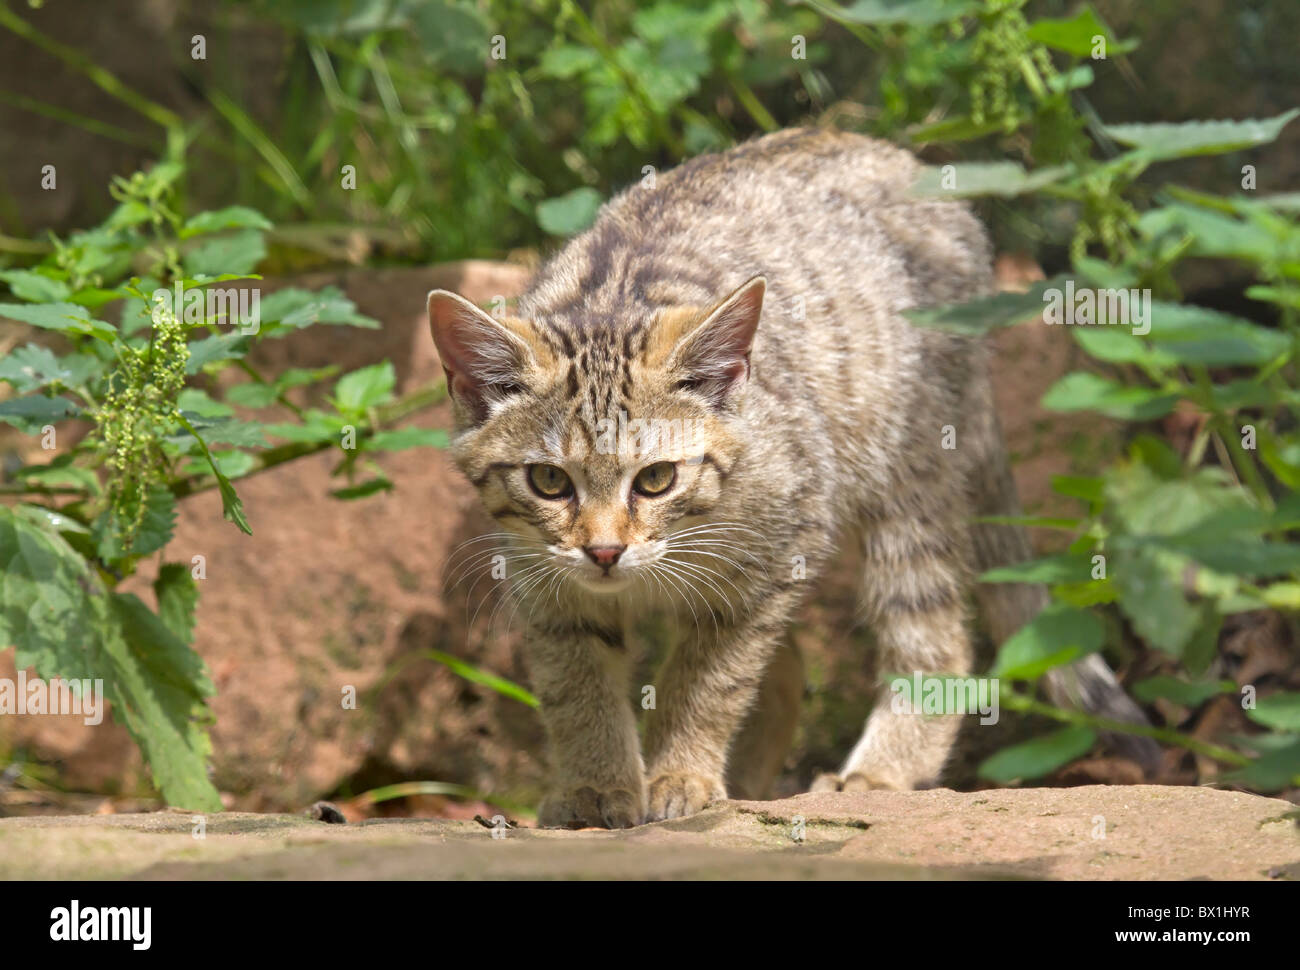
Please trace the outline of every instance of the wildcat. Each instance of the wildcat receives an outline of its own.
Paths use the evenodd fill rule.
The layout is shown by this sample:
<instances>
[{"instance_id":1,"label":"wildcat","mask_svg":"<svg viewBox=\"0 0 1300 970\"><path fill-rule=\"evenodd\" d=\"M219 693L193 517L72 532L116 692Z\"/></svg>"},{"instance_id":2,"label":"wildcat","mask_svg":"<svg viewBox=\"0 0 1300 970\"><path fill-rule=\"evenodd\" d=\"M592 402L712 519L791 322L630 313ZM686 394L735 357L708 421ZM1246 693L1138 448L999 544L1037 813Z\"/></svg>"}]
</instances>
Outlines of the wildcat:
<instances>
[{"instance_id":1,"label":"wildcat","mask_svg":"<svg viewBox=\"0 0 1300 970\"><path fill-rule=\"evenodd\" d=\"M430 293L427 313L456 414L452 454L497 523L525 626L526 656L549 744L553 784L538 813L542 825L622 827L690 814L729 794L756 797L774 773L793 729L787 625L843 538L861 544L861 600L878 640L880 671L969 673L972 663L966 602L975 570L1029 558L1033 550L1019 527L971 524L978 516L1015 515L1018 507L995 416L982 342L909 325L905 308L969 300L992 291L990 247L982 228L963 204L909 197L919 163L902 149L854 134L792 128L686 163L609 201L592 226L549 261L511 312L497 319L446 290ZM878 703L843 767L813 784L819 789L906 789L934 784L950 752L959 717L918 717ZM629 626L649 611L670 616L676 640L659 673L642 749L633 712ZM1094 656L1052 675L1052 695L1123 718L1137 715L1104 662ZM999 642L1031 619L1047 600L1040 587L977 585L990 633Z\"/></svg>"}]
</instances>

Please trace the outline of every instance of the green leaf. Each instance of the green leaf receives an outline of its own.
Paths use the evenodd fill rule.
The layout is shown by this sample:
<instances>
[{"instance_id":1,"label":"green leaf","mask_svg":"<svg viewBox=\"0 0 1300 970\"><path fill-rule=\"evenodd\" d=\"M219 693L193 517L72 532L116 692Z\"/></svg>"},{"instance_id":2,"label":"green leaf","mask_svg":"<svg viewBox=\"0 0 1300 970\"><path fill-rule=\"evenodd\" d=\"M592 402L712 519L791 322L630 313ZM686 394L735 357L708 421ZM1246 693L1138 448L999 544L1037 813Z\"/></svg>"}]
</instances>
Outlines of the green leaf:
<instances>
[{"instance_id":1,"label":"green leaf","mask_svg":"<svg viewBox=\"0 0 1300 970\"><path fill-rule=\"evenodd\" d=\"M1280 582L1271 585L1264 590L1262 598L1267 605L1278 609L1296 611L1300 612L1300 583Z\"/></svg>"},{"instance_id":2,"label":"green leaf","mask_svg":"<svg viewBox=\"0 0 1300 970\"><path fill-rule=\"evenodd\" d=\"M491 25L488 13L475 4L448 0L423 0L406 6L406 13L415 29L421 51L432 63L445 70L464 76L476 76L484 74L491 37L496 31Z\"/></svg>"},{"instance_id":3,"label":"green leaf","mask_svg":"<svg viewBox=\"0 0 1300 970\"><path fill-rule=\"evenodd\" d=\"M1091 607L1114 602L1116 598L1115 590L1109 579L1090 580L1086 582L1066 583L1053 584L1051 591L1053 599L1064 604L1081 608Z\"/></svg>"},{"instance_id":4,"label":"green leaf","mask_svg":"<svg viewBox=\"0 0 1300 970\"><path fill-rule=\"evenodd\" d=\"M1240 783L1254 790L1268 792L1277 791L1300 784L1300 739L1296 739L1292 744L1268 751L1239 772L1233 772L1224 777L1226 781Z\"/></svg>"},{"instance_id":5,"label":"green leaf","mask_svg":"<svg viewBox=\"0 0 1300 970\"><path fill-rule=\"evenodd\" d=\"M48 348L30 343L11 352L0 361L0 380L8 381L18 393L23 394L57 383L68 388L82 385L102 371L105 366L104 362L88 354L72 354L58 358Z\"/></svg>"},{"instance_id":6,"label":"green leaf","mask_svg":"<svg viewBox=\"0 0 1300 970\"><path fill-rule=\"evenodd\" d=\"M186 363L186 373L192 375L199 373L204 366L217 361L241 358L246 355L251 345L250 336L232 332L218 335L189 343L190 356Z\"/></svg>"},{"instance_id":7,"label":"green leaf","mask_svg":"<svg viewBox=\"0 0 1300 970\"><path fill-rule=\"evenodd\" d=\"M224 274L236 275L253 273L258 265L266 257L266 248L262 231L254 229L242 229L204 242L185 253L182 261L185 272L190 276L209 275L214 277Z\"/></svg>"},{"instance_id":8,"label":"green leaf","mask_svg":"<svg viewBox=\"0 0 1300 970\"><path fill-rule=\"evenodd\" d=\"M993 195L1003 197L1011 197L1037 190L1071 176L1074 172L1073 165L1054 166L1028 172L1019 163L1007 161L994 162L975 162L922 168L909 190L913 196L959 198Z\"/></svg>"},{"instance_id":9,"label":"green leaf","mask_svg":"<svg viewBox=\"0 0 1300 970\"><path fill-rule=\"evenodd\" d=\"M913 144L918 145L940 142L955 142L971 140L995 133L1003 129L1000 119L989 119L976 123L969 115L945 119L931 124L920 125L909 130L908 137Z\"/></svg>"},{"instance_id":10,"label":"green leaf","mask_svg":"<svg viewBox=\"0 0 1300 970\"><path fill-rule=\"evenodd\" d=\"M276 400L280 394L294 387L305 386L332 376L339 370L336 365L323 368L311 369L291 368L278 375L273 382L265 383L250 381L233 386L226 391L225 396L228 401L242 407L259 408L268 406Z\"/></svg>"},{"instance_id":11,"label":"green leaf","mask_svg":"<svg viewBox=\"0 0 1300 970\"><path fill-rule=\"evenodd\" d=\"M1235 692L1237 688L1233 682L1227 680L1208 682L1190 682L1168 675L1158 675L1140 681L1133 685L1132 692L1137 699L1148 703L1157 699L1166 699L1188 707L1196 707L1212 697Z\"/></svg>"},{"instance_id":12,"label":"green leaf","mask_svg":"<svg viewBox=\"0 0 1300 970\"><path fill-rule=\"evenodd\" d=\"M538 64L538 72L543 77L561 80L569 80L587 73L602 66L603 62L598 52L589 47L567 44L561 44L544 51Z\"/></svg>"},{"instance_id":13,"label":"green leaf","mask_svg":"<svg viewBox=\"0 0 1300 970\"><path fill-rule=\"evenodd\" d=\"M334 497L343 500L353 500L367 497L382 491L389 491L393 489L393 484L389 479L382 477L376 477L355 485L333 490L329 493Z\"/></svg>"},{"instance_id":14,"label":"green leaf","mask_svg":"<svg viewBox=\"0 0 1300 970\"><path fill-rule=\"evenodd\" d=\"M1085 372L1074 372L1061 378L1046 392L1041 402L1043 407L1060 412L1093 411L1110 417L1128 420L1148 420L1168 414L1178 401L1178 396L1150 388L1123 386L1098 375Z\"/></svg>"},{"instance_id":15,"label":"green leaf","mask_svg":"<svg viewBox=\"0 0 1300 970\"><path fill-rule=\"evenodd\" d=\"M264 408L276 401L278 394L274 383L263 383L256 381L249 381L229 387L225 392L225 397L228 402L241 407L252 408Z\"/></svg>"},{"instance_id":16,"label":"green leaf","mask_svg":"<svg viewBox=\"0 0 1300 970\"><path fill-rule=\"evenodd\" d=\"M1008 525L1032 528L1038 528L1074 531L1080 527L1082 520L1075 518L1065 518L1030 516L982 516L973 520L980 524Z\"/></svg>"},{"instance_id":17,"label":"green leaf","mask_svg":"<svg viewBox=\"0 0 1300 970\"><path fill-rule=\"evenodd\" d=\"M1300 492L1300 438L1273 434L1266 427L1259 429L1259 453L1262 460L1278 479L1294 491Z\"/></svg>"},{"instance_id":18,"label":"green leaf","mask_svg":"<svg viewBox=\"0 0 1300 970\"><path fill-rule=\"evenodd\" d=\"M1159 239L1163 236L1171 236L1178 240L1189 234L1193 236L1192 244L1186 252L1187 256L1222 257L1262 263L1281 257L1283 248L1278 236L1261 226L1235 218L1227 214L1192 205L1171 204L1144 212L1138 223L1139 232L1149 239Z\"/></svg>"},{"instance_id":19,"label":"green leaf","mask_svg":"<svg viewBox=\"0 0 1300 970\"><path fill-rule=\"evenodd\" d=\"M1204 535L1213 530L1217 535L1224 526L1229 532L1244 528L1263 528L1269 519L1252 508L1240 492L1227 485L1221 471L1214 469L1203 469L1188 478L1171 480L1162 477L1146 464L1125 461L1112 467L1106 473L1105 495L1109 512L1127 533L1136 536L1174 537L1189 533Z\"/></svg>"},{"instance_id":20,"label":"green leaf","mask_svg":"<svg viewBox=\"0 0 1300 970\"><path fill-rule=\"evenodd\" d=\"M1089 557L1072 554L1060 554L993 569L982 574L979 578L980 582L995 583L1054 583L1085 582L1091 579L1092 565Z\"/></svg>"},{"instance_id":21,"label":"green leaf","mask_svg":"<svg viewBox=\"0 0 1300 970\"><path fill-rule=\"evenodd\" d=\"M837 21L881 26L895 24L918 26L930 26L950 22L975 13L979 10L981 5L975 0L856 0L846 6L841 6L821 0L801 0L808 6Z\"/></svg>"},{"instance_id":22,"label":"green leaf","mask_svg":"<svg viewBox=\"0 0 1300 970\"><path fill-rule=\"evenodd\" d=\"M1199 306L1154 301L1151 305L1150 331L1147 337L1164 359L1180 363L1213 366L1268 363L1289 348L1290 340L1285 333L1267 329L1244 319Z\"/></svg>"},{"instance_id":23,"label":"green leaf","mask_svg":"<svg viewBox=\"0 0 1300 970\"><path fill-rule=\"evenodd\" d=\"M449 443L449 436L446 430L411 427L401 429L378 432L363 442L363 451L399 451L415 447L425 447L446 448Z\"/></svg>"},{"instance_id":24,"label":"green leaf","mask_svg":"<svg viewBox=\"0 0 1300 970\"><path fill-rule=\"evenodd\" d=\"M153 586L158 605L160 619L172 634L188 645L192 644L198 594L198 589L189 565L182 563L164 563L160 569Z\"/></svg>"},{"instance_id":25,"label":"green leaf","mask_svg":"<svg viewBox=\"0 0 1300 970\"><path fill-rule=\"evenodd\" d=\"M256 465L256 460L253 455L248 452L235 449L214 450L214 454L228 478L233 481L249 473Z\"/></svg>"},{"instance_id":26,"label":"green leaf","mask_svg":"<svg viewBox=\"0 0 1300 970\"><path fill-rule=\"evenodd\" d=\"M182 415L179 420L200 444L204 456L207 460L217 481L223 504L223 517L233 522L246 534L252 535L252 530L244 514L242 503L229 480L223 473L216 458L212 453L207 444L189 420Z\"/></svg>"},{"instance_id":27,"label":"green leaf","mask_svg":"<svg viewBox=\"0 0 1300 970\"><path fill-rule=\"evenodd\" d=\"M1014 680L1034 680L1052 668L1072 662L1082 656L1100 649L1104 638L1104 630L1101 620L1090 611L1053 603L1040 612L1036 617L1005 641L999 651L990 677Z\"/></svg>"},{"instance_id":28,"label":"green leaf","mask_svg":"<svg viewBox=\"0 0 1300 970\"><path fill-rule=\"evenodd\" d=\"M999 751L980 765L978 772L980 777L1003 784L1019 780L1038 778L1087 753L1096 741L1096 734L1088 727L1070 726L1044 736Z\"/></svg>"},{"instance_id":29,"label":"green leaf","mask_svg":"<svg viewBox=\"0 0 1300 970\"><path fill-rule=\"evenodd\" d=\"M125 725L144 753L155 781L169 804L202 811L221 811L220 799L207 778L207 762L211 749L206 727L212 717L205 700L214 692L201 660L134 596L108 593L99 577L61 536L0 507L0 643L14 643L17 668L35 667L40 677L101 680L115 719Z\"/></svg>"},{"instance_id":30,"label":"green leaf","mask_svg":"<svg viewBox=\"0 0 1300 970\"><path fill-rule=\"evenodd\" d=\"M1271 118L1231 121L1106 125L1102 129L1111 139L1136 149L1141 158L1150 161L1229 152L1253 147L1274 141L1284 127L1300 113L1300 108L1291 110Z\"/></svg>"},{"instance_id":31,"label":"green leaf","mask_svg":"<svg viewBox=\"0 0 1300 970\"><path fill-rule=\"evenodd\" d=\"M187 387L180 392L177 399L177 406L180 410L190 412L201 418L216 418L231 417L234 413L233 409L221 402L214 400L201 388Z\"/></svg>"},{"instance_id":32,"label":"green leaf","mask_svg":"<svg viewBox=\"0 0 1300 970\"><path fill-rule=\"evenodd\" d=\"M1003 292L992 296L957 304L908 310L903 314L916 326L935 328L963 334L975 335L982 334L994 328L1010 326L1042 315L1049 290L1060 290L1066 282L1065 276L1058 276L1037 282L1024 293Z\"/></svg>"},{"instance_id":33,"label":"green leaf","mask_svg":"<svg viewBox=\"0 0 1300 970\"><path fill-rule=\"evenodd\" d=\"M0 280L4 281L17 298L34 303L53 303L67 300L71 292L67 284L42 273L26 270L10 270L0 272Z\"/></svg>"},{"instance_id":34,"label":"green leaf","mask_svg":"<svg viewBox=\"0 0 1300 970\"><path fill-rule=\"evenodd\" d=\"M96 287L86 287L69 295L68 301L85 307L91 311L112 302L122 299L125 294L119 289L107 289Z\"/></svg>"},{"instance_id":35,"label":"green leaf","mask_svg":"<svg viewBox=\"0 0 1300 970\"><path fill-rule=\"evenodd\" d=\"M1046 18L1034 21L1024 35L1029 39L1080 58L1091 57L1094 51L1094 38L1100 36L1106 41L1103 52L1106 57L1131 51L1138 46L1136 41L1119 41L1089 6L1085 5L1073 18L1067 19Z\"/></svg>"},{"instance_id":36,"label":"green leaf","mask_svg":"<svg viewBox=\"0 0 1300 970\"><path fill-rule=\"evenodd\" d=\"M1181 456L1162 439L1150 434L1142 434L1135 437L1130 444L1130 455L1137 461L1141 462L1162 479L1171 480L1181 478L1183 470Z\"/></svg>"},{"instance_id":37,"label":"green leaf","mask_svg":"<svg viewBox=\"0 0 1300 970\"><path fill-rule=\"evenodd\" d=\"M535 696L527 690L511 681L481 669L456 657L437 650L430 650L427 655L432 659L445 665L458 675L474 683L479 684L534 708L539 707L539 702Z\"/></svg>"},{"instance_id":38,"label":"green leaf","mask_svg":"<svg viewBox=\"0 0 1300 970\"><path fill-rule=\"evenodd\" d=\"M267 445L264 433L265 429L261 424L254 422L247 422L232 418L205 420L193 412L181 412L192 422L194 429L201 433L203 440L209 444L222 443L239 447L261 448ZM190 441L184 433L166 438L169 443L184 444Z\"/></svg>"},{"instance_id":39,"label":"green leaf","mask_svg":"<svg viewBox=\"0 0 1300 970\"><path fill-rule=\"evenodd\" d=\"M537 221L543 230L553 235L568 237L576 235L586 229L594 222L602 204L602 197L596 190L589 187L580 187L561 196L543 201L536 206Z\"/></svg>"},{"instance_id":40,"label":"green leaf","mask_svg":"<svg viewBox=\"0 0 1300 970\"><path fill-rule=\"evenodd\" d=\"M259 318L263 333L281 337L286 329L300 329L318 323L345 325L368 329L380 329L380 322L357 312L355 304L336 287L328 286L316 292L292 287L278 290L260 299Z\"/></svg>"},{"instance_id":41,"label":"green leaf","mask_svg":"<svg viewBox=\"0 0 1300 970\"><path fill-rule=\"evenodd\" d=\"M5 317L45 329L77 335L88 335L107 342L112 342L116 337L117 331L107 323L91 318L86 308L73 303L57 302L37 304L0 304L0 317Z\"/></svg>"},{"instance_id":42,"label":"green leaf","mask_svg":"<svg viewBox=\"0 0 1300 970\"><path fill-rule=\"evenodd\" d=\"M293 442L310 443L325 441L341 441L340 435L347 422L337 417L326 414L317 409L311 409L306 412L303 423L275 423L264 425L265 433Z\"/></svg>"},{"instance_id":43,"label":"green leaf","mask_svg":"<svg viewBox=\"0 0 1300 970\"><path fill-rule=\"evenodd\" d=\"M346 414L359 414L374 406L391 400L396 381L396 374L390 361L383 362L356 370L340 378L336 384L333 402L338 410Z\"/></svg>"},{"instance_id":44,"label":"green leaf","mask_svg":"<svg viewBox=\"0 0 1300 970\"><path fill-rule=\"evenodd\" d=\"M1095 75L1090 65L1082 64L1064 73L1047 78L1047 86L1049 90L1059 94L1088 87L1092 85L1095 79Z\"/></svg>"},{"instance_id":45,"label":"green leaf","mask_svg":"<svg viewBox=\"0 0 1300 970\"><path fill-rule=\"evenodd\" d=\"M1199 678L1204 677L1219 654L1219 641L1223 623L1223 616L1233 610L1232 595L1228 594L1217 595L1217 601L1207 601L1195 604L1200 614L1200 622L1184 647L1181 659L1183 666L1190 675ZM1255 609L1258 604L1253 604L1245 609Z\"/></svg>"},{"instance_id":46,"label":"green leaf","mask_svg":"<svg viewBox=\"0 0 1300 970\"><path fill-rule=\"evenodd\" d=\"M39 434L44 427L69 417L80 415L82 411L73 402L63 397L48 397L40 395L34 395L0 402L0 422L7 423L28 434Z\"/></svg>"},{"instance_id":47,"label":"green leaf","mask_svg":"<svg viewBox=\"0 0 1300 970\"><path fill-rule=\"evenodd\" d=\"M1245 291L1246 296L1254 300L1275 303L1279 305L1300 309L1300 289L1286 289L1268 286L1256 285L1248 287Z\"/></svg>"},{"instance_id":48,"label":"green leaf","mask_svg":"<svg viewBox=\"0 0 1300 970\"><path fill-rule=\"evenodd\" d=\"M1079 499L1090 504L1100 503L1104 496L1105 480L1099 477L1075 476L1060 475L1052 477L1051 482L1052 489L1059 494L1068 497Z\"/></svg>"},{"instance_id":49,"label":"green leaf","mask_svg":"<svg viewBox=\"0 0 1300 970\"><path fill-rule=\"evenodd\" d=\"M1254 709L1246 709L1245 714L1257 723L1279 731L1290 732L1300 732L1300 692L1283 692L1259 698Z\"/></svg>"},{"instance_id":50,"label":"green leaf","mask_svg":"<svg viewBox=\"0 0 1300 970\"><path fill-rule=\"evenodd\" d=\"M1163 555L1157 550L1139 548L1132 551L1118 552L1111 557L1110 576L1119 595L1119 606L1136 631L1147 643L1175 656L1180 656L1204 619L1200 609L1187 601L1181 582L1182 564L1178 559Z\"/></svg>"},{"instance_id":51,"label":"green leaf","mask_svg":"<svg viewBox=\"0 0 1300 970\"><path fill-rule=\"evenodd\" d=\"M15 506L15 511L26 518L49 530L62 533L72 533L78 535L90 535L90 529L80 522L59 512L44 506L23 503Z\"/></svg>"},{"instance_id":52,"label":"green leaf","mask_svg":"<svg viewBox=\"0 0 1300 970\"><path fill-rule=\"evenodd\" d=\"M81 488L93 494L98 494L101 490L99 480L91 469L73 464L74 456L66 453L55 458L49 464L25 466L14 472L13 479L25 482L32 482L53 487L66 486Z\"/></svg>"},{"instance_id":53,"label":"green leaf","mask_svg":"<svg viewBox=\"0 0 1300 970\"><path fill-rule=\"evenodd\" d=\"M1159 543L1163 547L1186 556L1213 571L1252 578L1275 576L1300 571L1300 544L1276 542L1268 543L1253 535L1225 535L1210 539L1200 535L1178 537Z\"/></svg>"},{"instance_id":54,"label":"green leaf","mask_svg":"<svg viewBox=\"0 0 1300 970\"><path fill-rule=\"evenodd\" d=\"M274 228L271 222L255 210L242 206L231 206L219 210L202 212L187 220L179 234L182 240L193 236L230 229L245 229L268 230Z\"/></svg>"},{"instance_id":55,"label":"green leaf","mask_svg":"<svg viewBox=\"0 0 1300 970\"><path fill-rule=\"evenodd\" d=\"M19 670L34 665L42 676L61 676L71 678L102 676L102 671L97 674L86 646L100 638L102 618L92 597L103 593L103 585L78 552L53 530L18 515L13 508L0 506L0 644L13 644L17 650L15 662Z\"/></svg>"},{"instance_id":56,"label":"green leaf","mask_svg":"<svg viewBox=\"0 0 1300 970\"><path fill-rule=\"evenodd\" d=\"M213 719L205 699L216 693L201 659L133 594L113 594L109 597L111 612L120 627L102 640L101 651L112 665L114 700L114 716L124 722L144 753L155 782L170 805L198 811L217 812L224 810L219 796L206 775L212 748L207 728Z\"/></svg>"},{"instance_id":57,"label":"green leaf","mask_svg":"<svg viewBox=\"0 0 1300 970\"><path fill-rule=\"evenodd\" d=\"M129 546L123 544L120 535L128 525L119 518L116 509L109 507L95 521L94 529L98 557L105 562L113 562L132 556L145 556L165 546L171 539L174 531L176 515L176 499L166 486L159 485L150 489L145 498L145 511L138 530Z\"/></svg>"},{"instance_id":58,"label":"green leaf","mask_svg":"<svg viewBox=\"0 0 1300 970\"><path fill-rule=\"evenodd\" d=\"M1096 326L1071 326L1070 331L1077 344L1095 359L1114 364L1135 363L1157 368L1169 367L1177 362L1172 355L1165 354L1154 348L1147 342L1134 335L1128 327Z\"/></svg>"}]
</instances>

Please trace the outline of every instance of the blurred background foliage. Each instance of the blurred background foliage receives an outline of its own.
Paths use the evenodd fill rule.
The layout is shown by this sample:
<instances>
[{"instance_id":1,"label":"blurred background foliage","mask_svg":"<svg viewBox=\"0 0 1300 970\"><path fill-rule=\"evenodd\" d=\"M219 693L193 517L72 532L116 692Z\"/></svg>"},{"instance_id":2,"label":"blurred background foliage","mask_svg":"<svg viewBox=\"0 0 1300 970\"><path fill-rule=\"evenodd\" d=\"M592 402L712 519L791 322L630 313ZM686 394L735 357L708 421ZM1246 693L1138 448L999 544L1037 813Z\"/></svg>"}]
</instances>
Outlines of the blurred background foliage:
<instances>
[{"instance_id":1,"label":"blurred background foliage","mask_svg":"<svg viewBox=\"0 0 1300 970\"><path fill-rule=\"evenodd\" d=\"M791 123L829 123L910 143L936 162L954 156L953 139L971 140L960 156L1038 160L1067 134L1041 124L1032 136L1014 123L1028 115L1027 94L1014 75L1021 37L1015 30L991 42L986 32L948 28L954 13L1000 18L1023 2L860 0L844 7L742 0L613 0L596 4L559 0L232 0L221 3L102 4L94 25L67 23L63 3L24 4L8 0L0 25L28 40L0 74L0 119L30 132L20 151L58 163L72 145L102 149L103 182L161 156L168 138L192 141L184 186L197 210L238 198L279 225L271 257L292 266L325 257L414 263L503 254L581 229L604 198L655 168ZM1270 116L1285 110L1300 85L1300 67L1275 38L1300 36L1300 7L1288 2L1096 3L1097 18L1117 35L1154 38L1137 57L1119 43L1105 60L1086 59L1068 82L1075 110L1055 122ZM1073 207L1048 199L1028 207L991 203L986 214L1003 249L1025 250L1052 270L1061 264L1076 221ZM0 189L0 232L19 240L104 217L103 195L85 195L52 210L53 199L31 201L19 169L5 164ZM1300 156L1290 132L1260 166L1261 187L1291 184ZM1173 174L1197 187L1216 188L1234 171L1230 160L1195 160ZM1073 17L1080 5L1044 0L1025 7L1033 18ZM344 165L356 166L355 190L341 188ZM129 53L142 44L158 56L146 62ZM205 59L194 58L197 36L204 37ZM69 126L94 138L69 138Z\"/></svg>"}]
</instances>

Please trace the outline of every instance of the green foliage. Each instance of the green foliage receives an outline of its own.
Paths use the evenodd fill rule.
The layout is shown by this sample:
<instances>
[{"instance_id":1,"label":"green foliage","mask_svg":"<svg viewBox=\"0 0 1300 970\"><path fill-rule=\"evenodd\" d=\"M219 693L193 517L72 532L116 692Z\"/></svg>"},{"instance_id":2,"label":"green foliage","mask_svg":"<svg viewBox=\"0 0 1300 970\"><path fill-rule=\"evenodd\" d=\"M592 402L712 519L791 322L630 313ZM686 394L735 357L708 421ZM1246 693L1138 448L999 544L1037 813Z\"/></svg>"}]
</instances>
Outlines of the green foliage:
<instances>
[{"instance_id":1,"label":"green foliage","mask_svg":"<svg viewBox=\"0 0 1300 970\"><path fill-rule=\"evenodd\" d=\"M1082 726L1070 726L1005 749L987 759L979 768L980 776L991 781L1009 783L1025 778L1033 778L1045 775L1086 753L1094 746L1097 736L1094 730Z\"/></svg>"},{"instance_id":2,"label":"green foliage","mask_svg":"<svg viewBox=\"0 0 1300 970\"><path fill-rule=\"evenodd\" d=\"M233 483L241 476L320 449L338 447L344 456L338 472L351 478L361 450L372 458L385 449L446 445L445 433L413 428L386 429L385 405L410 414L411 405L394 401L395 373L388 361L343 375L334 382L330 411L304 412L287 394L335 378L337 368L289 370L268 381L244 359L255 344L317 323L376 328L339 290L283 289L266 297L260 320L232 319L228 311L238 301L173 299L173 292L209 294L213 284L247 278L264 257L268 221L249 207L233 207L182 218L175 186L185 170L176 161L113 183L119 206L101 227L56 242L53 254L32 268L3 276L15 297L26 302L0 305L0 316L57 333L72 350L60 356L42 344L28 343L0 363L0 378L19 395L0 404L0 419L31 435L59 435L59 421L87 417L95 429L46 464L19 468L11 475L24 502L0 509L0 645L15 645L19 668L35 667L38 676L101 680L114 714L141 747L162 796L171 804L206 812L222 805L208 778L211 681L193 642L198 589L187 564L164 561L180 499L216 487L225 517L246 533L253 531ZM154 588L157 609L111 587L154 553L160 557ZM236 366L249 376L222 401L209 395L222 385L208 378ZM235 408L287 410L297 421L276 423L236 417ZM381 489L365 482L336 490L340 498L359 498ZM118 325L97 318L115 305L121 310ZM265 436L278 434L292 443L271 448ZM121 257L142 254L144 264Z\"/></svg>"},{"instance_id":3,"label":"green foliage","mask_svg":"<svg viewBox=\"0 0 1300 970\"><path fill-rule=\"evenodd\" d=\"M1018 58L1022 80L996 96L1003 123L1033 149L1034 169L1017 160L965 163L924 173L914 191L938 197L1002 196L1030 208L1045 200L1074 207L1078 225L1069 243L1071 270L1016 292L909 313L916 324L972 335L1044 316L1077 343L1088 368L1068 374L1049 389L1041 403L1052 411L1092 413L1133 425L1129 455L1091 480L1060 480L1056 491L1083 503L1080 515L1037 524L1066 530L1074 537L1066 553L991 571L983 581L1049 583L1055 603L1002 646L991 675L1030 683L1123 630L1170 658L1190 679L1157 676L1139 684L1138 696L1195 706L1223 693L1242 694L1245 713L1268 732L1209 749L1167 727L1144 731L1242 769L1232 779L1268 791L1300 783L1300 751L1294 694L1271 694L1252 706L1253 686L1211 678L1224 618L1249 610L1285 609L1293 631L1300 598L1300 545L1292 540L1300 521L1300 405L1296 353L1300 346L1300 233L1294 197L1211 196L1168 186L1151 197L1133 184L1151 164L1192 156L1248 149L1274 140L1300 109L1262 120L1087 126L1058 79L1078 69L1072 61L1048 68L1033 43L1081 59L1100 35L1112 54L1126 50L1087 7L1069 21L1041 20L1025 26L1011 12L1023 3L987 3L977 31L995 29L1000 51ZM1099 732L1126 727L1042 705L1003 683L1003 707L1051 716L1072 726L1000 753L981 767L982 776L1000 781L1037 777L1088 751ZM1201 257L1234 260L1259 281L1247 293L1260 302L1263 322L1181 302L1176 282L1181 261ZM1140 428L1176 411L1197 416L1197 432L1185 455ZM1126 299L1079 304L1075 294L1123 291ZM1105 138L1126 148L1105 158L1093 138ZM946 138L980 136L950 125ZM971 56L983 59L992 48L977 42ZM1023 43L1007 39L1011 28L1024 32Z\"/></svg>"}]
</instances>

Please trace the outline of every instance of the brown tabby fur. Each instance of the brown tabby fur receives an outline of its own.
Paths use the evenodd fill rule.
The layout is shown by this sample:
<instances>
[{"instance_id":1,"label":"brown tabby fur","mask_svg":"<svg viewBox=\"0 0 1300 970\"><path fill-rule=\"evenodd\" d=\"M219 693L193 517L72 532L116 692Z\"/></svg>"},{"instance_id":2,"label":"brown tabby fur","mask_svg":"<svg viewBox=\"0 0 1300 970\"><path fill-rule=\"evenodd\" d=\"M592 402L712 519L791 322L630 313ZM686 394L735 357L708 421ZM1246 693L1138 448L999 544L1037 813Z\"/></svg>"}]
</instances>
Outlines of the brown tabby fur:
<instances>
[{"instance_id":1,"label":"brown tabby fur","mask_svg":"<svg viewBox=\"0 0 1300 970\"><path fill-rule=\"evenodd\" d=\"M785 628L843 538L866 553L860 595L879 642L881 671L970 672L967 601L974 569L1030 555L1022 530L970 524L974 515L1015 514L1016 502L993 410L983 344L951 333L913 328L900 313L910 307L968 300L991 291L990 248L982 228L963 204L908 197L918 162L899 148L851 134L795 128L688 162L609 201L594 224L550 261L510 315L497 320L444 290L429 294L430 322L456 406L455 459L501 527L499 549L527 628L528 660L549 741L554 783L539 812L543 825L620 827L688 814L729 793L758 796L777 770L797 713L799 666L785 645ZM900 714L878 703L846 764L817 787L906 789L934 783L949 753L958 718ZM676 643L659 674L642 750L632 705L630 626L649 611L666 614L676 626ZM625 419L683 420L697 433L682 449L665 449L666 440L612 450L599 431L623 412ZM1034 587L988 587L983 604L995 636L1003 638L1034 615L1045 595ZM1057 690L1129 714L1104 663L1092 661L1057 678ZM529 485L527 467L556 464L573 480L573 496L545 499ZM639 494L630 487L637 472L665 457L675 464L675 483L659 497ZM623 549L608 575L583 549Z\"/></svg>"}]
</instances>

